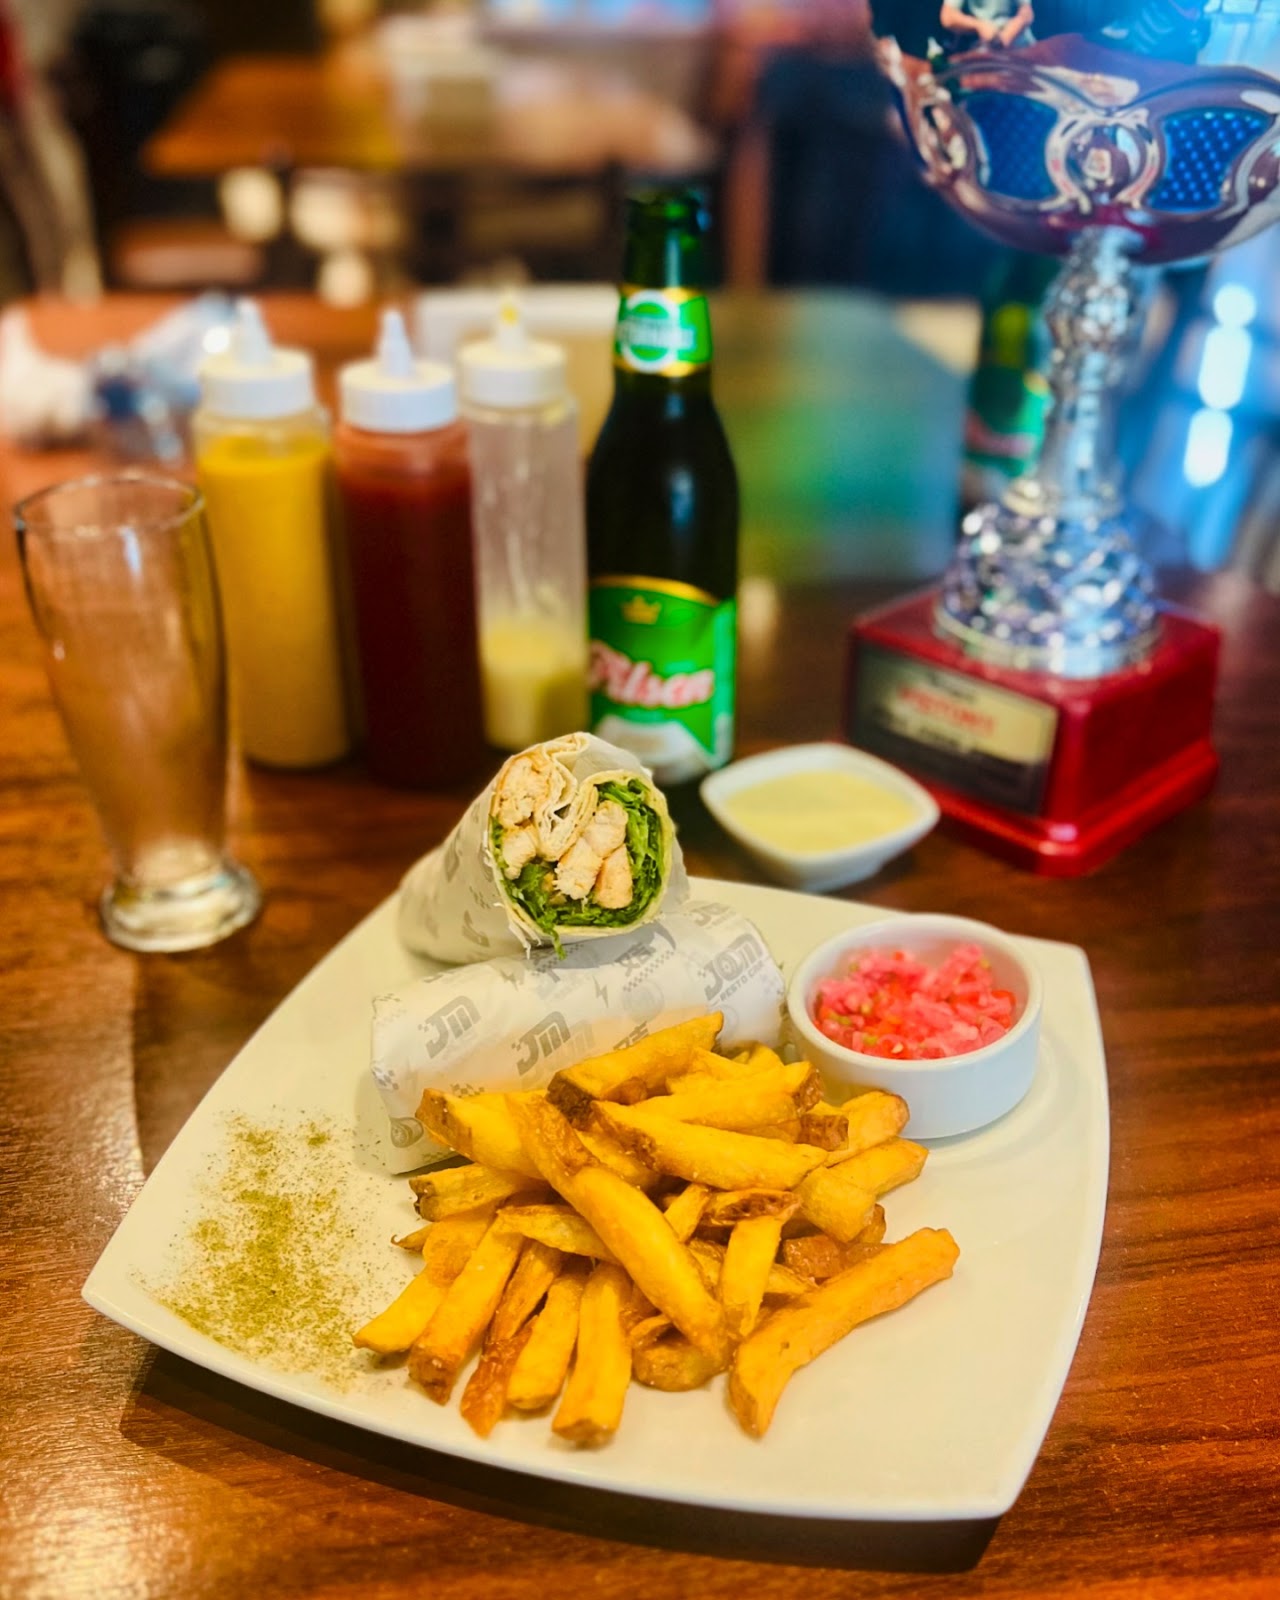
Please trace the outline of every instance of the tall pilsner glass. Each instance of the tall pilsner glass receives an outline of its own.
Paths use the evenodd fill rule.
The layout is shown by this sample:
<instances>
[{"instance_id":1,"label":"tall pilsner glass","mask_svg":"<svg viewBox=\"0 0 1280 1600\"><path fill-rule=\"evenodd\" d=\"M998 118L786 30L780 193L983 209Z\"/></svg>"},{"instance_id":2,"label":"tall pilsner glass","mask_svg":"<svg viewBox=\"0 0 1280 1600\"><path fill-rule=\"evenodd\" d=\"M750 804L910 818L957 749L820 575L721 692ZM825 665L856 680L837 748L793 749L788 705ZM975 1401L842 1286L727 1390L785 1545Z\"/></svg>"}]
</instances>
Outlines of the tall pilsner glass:
<instances>
[{"instance_id":1,"label":"tall pilsner glass","mask_svg":"<svg viewBox=\"0 0 1280 1600\"><path fill-rule=\"evenodd\" d=\"M112 942L141 951L179 951L207 946L251 921L261 899L253 877L226 854L224 841L228 750L226 677L220 608L201 495L189 485L144 473L73 481L36 493L14 508L27 596L46 649L46 665L58 708L114 858L116 875L99 902L103 926Z\"/></svg>"}]
</instances>

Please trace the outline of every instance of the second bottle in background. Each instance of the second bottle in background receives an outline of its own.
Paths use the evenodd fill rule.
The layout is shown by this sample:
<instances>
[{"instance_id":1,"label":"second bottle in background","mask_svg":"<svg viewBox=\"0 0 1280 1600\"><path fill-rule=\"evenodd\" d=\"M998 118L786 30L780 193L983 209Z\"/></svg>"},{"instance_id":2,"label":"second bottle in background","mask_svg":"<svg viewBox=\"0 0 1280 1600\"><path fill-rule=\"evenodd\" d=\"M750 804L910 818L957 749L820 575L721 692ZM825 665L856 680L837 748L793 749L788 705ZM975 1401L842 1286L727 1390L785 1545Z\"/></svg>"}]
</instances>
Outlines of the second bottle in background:
<instances>
[{"instance_id":1,"label":"second bottle in background","mask_svg":"<svg viewBox=\"0 0 1280 1600\"><path fill-rule=\"evenodd\" d=\"M514 299L502 305L492 338L465 346L458 357L461 394L470 440L485 729L491 744L515 751L582 726L586 715L585 555L577 406L567 387L565 354L557 345L528 338Z\"/></svg>"},{"instance_id":2,"label":"second bottle in background","mask_svg":"<svg viewBox=\"0 0 1280 1600\"><path fill-rule=\"evenodd\" d=\"M488 759L483 737L477 643L470 479L465 428L459 420L454 380L448 367L414 360L400 313L386 312L376 358L344 367L340 378L341 422L333 442L350 573L366 731L366 759L371 774L392 784L424 788L443 786L476 774Z\"/></svg>"}]
</instances>

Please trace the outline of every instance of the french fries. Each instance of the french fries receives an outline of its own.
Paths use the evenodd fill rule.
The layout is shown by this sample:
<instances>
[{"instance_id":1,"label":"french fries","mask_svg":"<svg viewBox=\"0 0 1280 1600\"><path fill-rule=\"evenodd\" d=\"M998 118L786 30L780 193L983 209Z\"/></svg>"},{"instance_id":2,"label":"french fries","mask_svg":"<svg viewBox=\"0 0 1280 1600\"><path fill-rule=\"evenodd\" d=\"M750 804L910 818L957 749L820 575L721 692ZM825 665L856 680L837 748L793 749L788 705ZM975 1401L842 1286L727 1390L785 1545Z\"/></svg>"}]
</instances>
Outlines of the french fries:
<instances>
[{"instance_id":1,"label":"french fries","mask_svg":"<svg viewBox=\"0 0 1280 1600\"><path fill-rule=\"evenodd\" d=\"M843 1147L832 1147L831 1163L835 1164L900 1134L908 1119L908 1106L901 1097L873 1089L856 1096L843 1104L838 1112L847 1119L847 1133Z\"/></svg>"},{"instance_id":2,"label":"french fries","mask_svg":"<svg viewBox=\"0 0 1280 1600\"><path fill-rule=\"evenodd\" d=\"M586 1281L586 1271L571 1269L560 1274L548 1291L545 1305L532 1324L529 1339L520 1352L511 1373L506 1399L513 1408L523 1411L539 1411L550 1405L560 1393L572 1358L578 1335L580 1305Z\"/></svg>"},{"instance_id":3,"label":"french fries","mask_svg":"<svg viewBox=\"0 0 1280 1600\"><path fill-rule=\"evenodd\" d=\"M548 1101L533 1100L513 1106L526 1145L544 1177L591 1225L644 1294L667 1315L696 1346L718 1359L724 1356L727 1339L723 1311L705 1290L694 1263L654 1204L594 1158L565 1119Z\"/></svg>"},{"instance_id":4,"label":"french fries","mask_svg":"<svg viewBox=\"0 0 1280 1600\"><path fill-rule=\"evenodd\" d=\"M730 1131L745 1131L797 1117L807 1101L821 1091L816 1075L809 1063L801 1062L737 1079L685 1079L685 1086L672 1093L647 1099L643 1104L645 1113Z\"/></svg>"},{"instance_id":5,"label":"french fries","mask_svg":"<svg viewBox=\"0 0 1280 1600\"><path fill-rule=\"evenodd\" d=\"M505 1225L558 1251L616 1264L616 1258L608 1249L593 1228L570 1206L549 1204L524 1206L512 1204L504 1208L503 1217Z\"/></svg>"},{"instance_id":6,"label":"french fries","mask_svg":"<svg viewBox=\"0 0 1280 1600\"><path fill-rule=\"evenodd\" d=\"M958 1252L948 1232L926 1228L888 1245L882 1195L920 1175L928 1152L900 1136L909 1114L899 1097L869 1090L840 1106L826 1103L814 1068L757 1045L726 1055L715 1051L719 1014L690 1020L556 1074L545 1091L459 1096L428 1090L417 1112L424 1128L467 1161L410 1179L422 1224L392 1242L422 1252L422 1268L386 1308L352 1334L355 1344L382 1358L408 1352L408 1373L437 1403L446 1403L471 1356L479 1354L459 1399L461 1415L484 1438L510 1413L553 1410L551 1430L573 1446L599 1447L620 1427L630 1381L667 1393L695 1389L727 1370L730 1406L748 1434L763 1434L791 1375L861 1323L907 1302L952 1271Z\"/></svg>"},{"instance_id":7,"label":"french fries","mask_svg":"<svg viewBox=\"0 0 1280 1600\"><path fill-rule=\"evenodd\" d=\"M917 1178L924 1165L928 1154L924 1147L909 1140L891 1138L844 1160L832 1169L832 1176L869 1191L878 1197L891 1189Z\"/></svg>"},{"instance_id":8,"label":"french fries","mask_svg":"<svg viewBox=\"0 0 1280 1600\"><path fill-rule=\"evenodd\" d=\"M882 1194L920 1175L928 1152L913 1141L893 1138L833 1165L812 1172L798 1187L801 1213L807 1222L842 1243L851 1243L872 1217L876 1199Z\"/></svg>"},{"instance_id":9,"label":"french fries","mask_svg":"<svg viewBox=\"0 0 1280 1600\"><path fill-rule=\"evenodd\" d=\"M819 1107L801 1116L797 1133L797 1141L833 1152L847 1148L849 1133L849 1122L847 1116L842 1113Z\"/></svg>"},{"instance_id":10,"label":"french fries","mask_svg":"<svg viewBox=\"0 0 1280 1600\"><path fill-rule=\"evenodd\" d=\"M681 1392L700 1387L723 1369L715 1360L697 1349L680 1335L667 1338L657 1338L642 1343L632 1349L633 1376L644 1386L669 1392Z\"/></svg>"},{"instance_id":11,"label":"french fries","mask_svg":"<svg viewBox=\"0 0 1280 1600\"><path fill-rule=\"evenodd\" d=\"M744 1220L757 1217L777 1217L782 1224L790 1219L799 1206L799 1196L788 1190L758 1188L722 1191L708 1197L701 1214L701 1224L707 1227L720 1226L731 1227Z\"/></svg>"},{"instance_id":12,"label":"french fries","mask_svg":"<svg viewBox=\"0 0 1280 1600\"><path fill-rule=\"evenodd\" d=\"M792 1188L825 1160L825 1152L749 1135L686 1124L647 1112L643 1107L622 1107L601 1102L594 1113L602 1126L658 1171L721 1189L766 1188Z\"/></svg>"},{"instance_id":13,"label":"french fries","mask_svg":"<svg viewBox=\"0 0 1280 1600\"><path fill-rule=\"evenodd\" d=\"M714 1293L719 1294L722 1269L726 1250L725 1244L703 1238L695 1238L690 1241L690 1249L707 1286ZM786 1266L775 1262L770 1269L765 1289L765 1295L787 1299L806 1292L813 1287L812 1280L803 1278Z\"/></svg>"},{"instance_id":14,"label":"french fries","mask_svg":"<svg viewBox=\"0 0 1280 1600\"><path fill-rule=\"evenodd\" d=\"M558 1071L547 1086L547 1099L573 1123L584 1121L596 1100L616 1100L632 1104L664 1086L669 1075L686 1070L695 1052L713 1044L724 1019L718 1012L656 1032L634 1044L588 1060L572 1068Z\"/></svg>"},{"instance_id":15,"label":"french fries","mask_svg":"<svg viewBox=\"0 0 1280 1600\"><path fill-rule=\"evenodd\" d=\"M883 1206L876 1205L873 1209L871 1219L848 1244L821 1233L783 1240L781 1248L782 1261L793 1271L816 1282L832 1277L863 1259L877 1248L883 1240L886 1226Z\"/></svg>"},{"instance_id":16,"label":"french fries","mask_svg":"<svg viewBox=\"0 0 1280 1600\"><path fill-rule=\"evenodd\" d=\"M417 1111L417 1119L433 1137L478 1164L497 1170L523 1174L536 1180L539 1174L525 1152L509 1108L509 1095L484 1093L470 1096L455 1096L428 1089L423 1095Z\"/></svg>"},{"instance_id":17,"label":"french fries","mask_svg":"<svg viewBox=\"0 0 1280 1600\"><path fill-rule=\"evenodd\" d=\"M760 1215L746 1218L735 1224L728 1240L722 1265L718 1290L732 1339L739 1343L748 1336L756 1324L769 1277L779 1246L783 1219L777 1215Z\"/></svg>"},{"instance_id":18,"label":"french fries","mask_svg":"<svg viewBox=\"0 0 1280 1600\"><path fill-rule=\"evenodd\" d=\"M668 1224L681 1242L687 1243L701 1222L706 1208L711 1198L711 1192L706 1186L696 1183L689 1183L675 1195L665 1210L665 1216Z\"/></svg>"},{"instance_id":19,"label":"french fries","mask_svg":"<svg viewBox=\"0 0 1280 1600\"><path fill-rule=\"evenodd\" d=\"M842 1243L850 1243L866 1225L874 1211L875 1195L851 1181L838 1176L838 1169L823 1168L810 1174L798 1187L800 1214L805 1222Z\"/></svg>"},{"instance_id":20,"label":"french fries","mask_svg":"<svg viewBox=\"0 0 1280 1600\"><path fill-rule=\"evenodd\" d=\"M950 1276L959 1253L953 1237L945 1230L921 1229L780 1309L738 1347L729 1378L729 1404L747 1432L759 1437L767 1430L781 1394L792 1374L869 1318L897 1308L934 1283Z\"/></svg>"},{"instance_id":21,"label":"french fries","mask_svg":"<svg viewBox=\"0 0 1280 1600\"><path fill-rule=\"evenodd\" d=\"M525 1242L522 1236L506 1229L501 1220L495 1217L461 1273L451 1283L422 1333L414 1340L409 1353L410 1373L435 1401L443 1405L448 1400L458 1373L485 1331Z\"/></svg>"},{"instance_id":22,"label":"french fries","mask_svg":"<svg viewBox=\"0 0 1280 1600\"><path fill-rule=\"evenodd\" d=\"M619 1426L631 1375L631 1346L622 1322L631 1287L622 1268L604 1263L594 1269L581 1298L576 1360L552 1425L554 1433L578 1445L597 1446L605 1442Z\"/></svg>"},{"instance_id":23,"label":"french fries","mask_svg":"<svg viewBox=\"0 0 1280 1600\"><path fill-rule=\"evenodd\" d=\"M354 1344L385 1356L407 1351L426 1327L451 1283L460 1273L492 1222L494 1206L487 1206L468 1212L458 1213L433 1226L422 1240L422 1268L390 1306L353 1335Z\"/></svg>"},{"instance_id":24,"label":"french fries","mask_svg":"<svg viewBox=\"0 0 1280 1600\"><path fill-rule=\"evenodd\" d=\"M438 1221L448 1216L505 1200L524 1190L535 1190L541 1186L538 1179L519 1174L495 1171L477 1164L447 1168L410 1179L410 1185L417 1197L416 1207L423 1220Z\"/></svg>"},{"instance_id":25,"label":"french fries","mask_svg":"<svg viewBox=\"0 0 1280 1600\"><path fill-rule=\"evenodd\" d=\"M487 1438L505 1411L514 1370L533 1332L534 1324L526 1323L512 1336L503 1340L490 1339L464 1390L459 1407L461 1414L479 1437Z\"/></svg>"},{"instance_id":26,"label":"french fries","mask_svg":"<svg viewBox=\"0 0 1280 1600\"><path fill-rule=\"evenodd\" d=\"M563 1258L560 1251L535 1240L526 1242L494 1313L487 1337L499 1343L513 1339L543 1299L559 1272Z\"/></svg>"}]
</instances>

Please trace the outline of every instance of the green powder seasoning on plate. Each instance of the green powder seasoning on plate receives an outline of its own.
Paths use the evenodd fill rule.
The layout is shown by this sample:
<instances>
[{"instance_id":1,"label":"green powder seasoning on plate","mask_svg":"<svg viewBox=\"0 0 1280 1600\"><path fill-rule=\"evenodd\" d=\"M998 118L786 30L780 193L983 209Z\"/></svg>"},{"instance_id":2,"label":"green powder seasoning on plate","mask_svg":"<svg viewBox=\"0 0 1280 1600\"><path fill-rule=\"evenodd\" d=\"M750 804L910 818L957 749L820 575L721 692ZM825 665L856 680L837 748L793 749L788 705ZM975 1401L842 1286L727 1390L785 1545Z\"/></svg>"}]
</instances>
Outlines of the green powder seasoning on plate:
<instances>
[{"instance_id":1,"label":"green powder seasoning on plate","mask_svg":"<svg viewBox=\"0 0 1280 1600\"><path fill-rule=\"evenodd\" d=\"M319 1121L269 1127L236 1115L228 1121L224 1160L215 1164L202 1187L202 1206L180 1241L173 1278L149 1290L163 1304L202 1333L251 1360L294 1372L307 1372L344 1387L357 1376L350 1336L369 1291L366 1278L345 1259L362 1226L339 1176L344 1163L335 1129Z\"/></svg>"}]
</instances>

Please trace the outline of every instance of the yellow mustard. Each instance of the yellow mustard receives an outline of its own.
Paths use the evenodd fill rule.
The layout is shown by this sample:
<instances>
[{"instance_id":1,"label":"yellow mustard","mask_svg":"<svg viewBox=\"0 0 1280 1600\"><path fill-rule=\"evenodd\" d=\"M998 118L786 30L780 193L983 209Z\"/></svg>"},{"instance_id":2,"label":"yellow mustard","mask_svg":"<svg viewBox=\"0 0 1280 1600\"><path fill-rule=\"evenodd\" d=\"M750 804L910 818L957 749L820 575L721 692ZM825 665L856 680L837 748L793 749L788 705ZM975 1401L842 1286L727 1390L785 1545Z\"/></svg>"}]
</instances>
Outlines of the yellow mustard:
<instances>
[{"instance_id":1,"label":"yellow mustard","mask_svg":"<svg viewBox=\"0 0 1280 1600\"><path fill-rule=\"evenodd\" d=\"M333 762L348 752L349 734L331 534L331 444L327 414L314 403L310 361L303 353L272 348L255 307L243 302L229 352L206 360L201 371L203 402L193 421L197 477L205 497L223 607L236 723L243 752L255 762L278 767L309 768Z\"/></svg>"}]
</instances>

